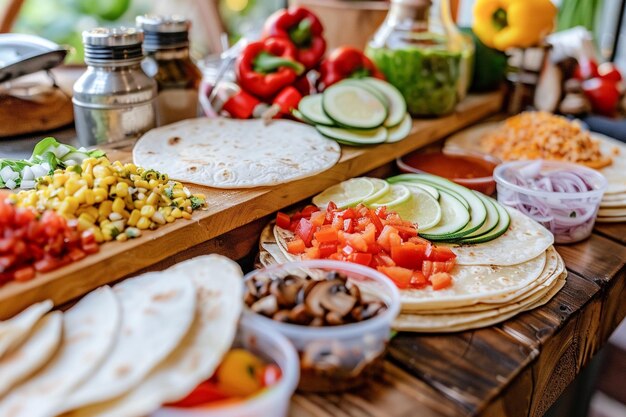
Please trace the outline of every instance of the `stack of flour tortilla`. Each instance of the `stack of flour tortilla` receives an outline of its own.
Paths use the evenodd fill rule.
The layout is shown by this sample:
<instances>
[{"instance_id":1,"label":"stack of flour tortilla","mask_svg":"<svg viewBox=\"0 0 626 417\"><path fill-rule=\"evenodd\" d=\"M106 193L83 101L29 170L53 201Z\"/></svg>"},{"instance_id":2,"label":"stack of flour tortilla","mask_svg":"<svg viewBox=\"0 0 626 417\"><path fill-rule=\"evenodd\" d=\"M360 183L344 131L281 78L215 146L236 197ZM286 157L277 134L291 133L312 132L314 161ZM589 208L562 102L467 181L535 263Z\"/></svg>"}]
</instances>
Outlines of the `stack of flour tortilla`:
<instances>
[{"instance_id":1,"label":"stack of flour tortilla","mask_svg":"<svg viewBox=\"0 0 626 417\"><path fill-rule=\"evenodd\" d=\"M612 160L612 164L598 170L607 180L608 186L602 199L596 221L605 223L626 222L626 144L610 137L592 132L591 137L595 140L599 141L602 154L610 156ZM452 150L457 149L479 152L484 152L481 145L481 140L486 134L500 126L500 122L492 122L475 126L457 133L446 140L444 149Z\"/></svg>"},{"instance_id":2,"label":"stack of flour tortilla","mask_svg":"<svg viewBox=\"0 0 626 417\"><path fill-rule=\"evenodd\" d=\"M511 217L511 224L507 232L496 239L486 243L451 247L457 256L457 265L451 273L453 280L451 288L436 291L429 287L422 289L400 290L402 309L393 326L396 330L419 332L454 332L485 327L501 322L522 312L544 305L564 286L567 274L563 261L553 246L553 235L543 227L515 209L507 208ZM270 225L263 231L260 241L259 262L264 265L292 261L298 259L286 252L286 242L289 238L289 231Z\"/></svg>"},{"instance_id":3,"label":"stack of flour tortilla","mask_svg":"<svg viewBox=\"0 0 626 417\"><path fill-rule=\"evenodd\" d=\"M241 269L233 262L216 254L193 259L161 272L152 272L124 281L112 288L106 286L93 291L66 312L49 312L53 303L45 302L34 305L13 318L0 323L0 416L23 417L80 416L140 417L148 415L163 404L183 398L200 383L211 376L232 344L242 306Z\"/></svg>"},{"instance_id":4,"label":"stack of flour tortilla","mask_svg":"<svg viewBox=\"0 0 626 417\"><path fill-rule=\"evenodd\" d=\"M314 128L302 123L280 120L273 121L266 125L262 120L247 120L198 118L187 120L151 130L138 140L133 150L133 157L135 164L168 173L171 178L185 182L225 189L271 186L309 177L329 169L337 163L341 155L341 148L335 141L325 138Z\"/></svg>"}]
</instances>

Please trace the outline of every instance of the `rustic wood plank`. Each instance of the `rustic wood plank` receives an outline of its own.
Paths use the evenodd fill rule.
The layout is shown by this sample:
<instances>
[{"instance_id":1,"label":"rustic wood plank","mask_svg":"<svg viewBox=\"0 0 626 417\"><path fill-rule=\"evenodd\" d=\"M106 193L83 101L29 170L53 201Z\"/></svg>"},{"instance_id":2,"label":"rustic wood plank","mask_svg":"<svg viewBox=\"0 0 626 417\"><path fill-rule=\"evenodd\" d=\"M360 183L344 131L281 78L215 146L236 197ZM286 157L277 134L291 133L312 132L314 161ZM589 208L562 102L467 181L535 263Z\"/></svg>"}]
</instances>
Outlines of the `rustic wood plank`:
<instances>
[{"instance_id":1,"label":"rustic wood plank","mask_svg":"<svg viewBox=\"0 0 626 417\"><path fill-rule=\"evenodd\" d=\"M97 287L137 272L177 254L309 197L338 182L364 173L393 161L396 157L435 141L499 110L502 96L499 92L470 97L460 103L455 114L442 118L415 121L412 132L408 138L401 142L365 148L343 147L342 158L336 166L325 172L313 177L274 187L267 187L245 190L221 190L204 187L189 187L194 192L205 192L209 206L207 210L196 212L190 221L178 221L164 226L155 231L147 232L141 237L124 243L112 242L102 245L100 252L68 266L41 276L27 283L10 283L0 288L0 319L9 317L32 303L48 298L52 299L57 305L84 294ZM123 159L130 159L130 153L116 153Z\"/></svg>"},{"instance_id":2,"label":"rustic wood plank","mask_svg":"<svg viewBox=\"0 0 626 417\"><path fill-rule=\"evenodd\" d=\"M621 244L626 244L626 223L615 223L611 224L607 223L596 223L594 230L598 233L608 238L612 239Z\"/></svg>"},{"instance_id":3,"label":"rustic wood plank","mask_svg":"<svg viewBox=\"0 0 626 417\"><path fill-rule=\"evenodd\" d=\"M610 281L624 266L626 262L626 246L620 244L596 234L592 234L590 238L577 244L567 245L558 245L557 250L563 258L568 269L573 271L588 279L601 284Z\"/></svg>"}]
</instances>

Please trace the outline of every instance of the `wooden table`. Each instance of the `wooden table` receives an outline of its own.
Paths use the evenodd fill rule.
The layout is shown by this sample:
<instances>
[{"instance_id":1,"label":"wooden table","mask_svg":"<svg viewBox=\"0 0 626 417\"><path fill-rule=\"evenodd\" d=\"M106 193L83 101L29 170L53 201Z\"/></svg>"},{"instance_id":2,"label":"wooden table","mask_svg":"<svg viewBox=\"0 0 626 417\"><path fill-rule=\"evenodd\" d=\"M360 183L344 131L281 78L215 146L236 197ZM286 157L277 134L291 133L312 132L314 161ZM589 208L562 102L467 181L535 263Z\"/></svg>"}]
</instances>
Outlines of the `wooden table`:
<instances>
[{"instance_id":1,"label":"wooden table","mask_svg":"<svg viewBox=\"0 0 626 417\"><path fill-rule=\"evenodd\" d=\"M569 273L566 286L547 305L490 328L448 335L399 333L391 342L384 373L359 390L335 395L294 395L291 413L294 417L327 417L482 416L514 417L540 416L545 412L604 343L626 314L626 224L598 226L590 239L581 243L557 248L565 260ZM246 194L241 192L226 192L221 194L226 210L221 214L212 213L185 225L188 238L172 249L165 229L146 237L148 251L137 257L121 254L114 265L131 275L146 269L161 269L181 260L203 253L218 252L239 260L254 252L260 231L275 210L299 203L332 183L373 170L372 175L386 176L394 169L391 162L398 155L433 142L462 127L494 113L501 106L498 94L471 98L459 108L464 111L444 119L417 122L412 137L396 146L383 146L368 150L347 148L339 165L318 178L273 189L263 189ZM107 260L95 258L87 280L85 274L71 268L66 277L86 280L85 286L92 286L112 268L106 268ZM245 203L248 218L244 220L237 206ZM123 246L132 253L138 253L132 246ZM29 296L37 297L35 290L28 292ZM0 299L0 315L5 311Z\"/></svg>"}]
</instances>

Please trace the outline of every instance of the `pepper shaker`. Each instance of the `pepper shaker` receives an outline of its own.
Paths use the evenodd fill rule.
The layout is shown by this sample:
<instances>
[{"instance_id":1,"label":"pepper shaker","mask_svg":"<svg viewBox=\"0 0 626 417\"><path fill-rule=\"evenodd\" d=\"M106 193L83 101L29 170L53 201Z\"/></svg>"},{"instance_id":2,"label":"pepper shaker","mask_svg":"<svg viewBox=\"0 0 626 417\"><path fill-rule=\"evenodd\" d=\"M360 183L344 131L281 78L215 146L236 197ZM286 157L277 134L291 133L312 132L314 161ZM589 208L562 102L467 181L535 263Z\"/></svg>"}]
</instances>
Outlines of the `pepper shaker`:
<instances>
[{"instance_id":1,"label":"pepper shaker","mask_svg":"<svg viewBox=\"0 0 626 417\"><path fill-rule=\"evenodd\" d=\"M83 41L85 48L85 61L88 66L87 71L75 82L73 99L76 129L80 143L84 146L111 144L120 147L131 144L143 134L156 126L156 106L157 86L155 81L144 73L141 67L143 32L134 28L119 28L113 29L98 28L83 32Z\"/></svg>"}]
</instances>

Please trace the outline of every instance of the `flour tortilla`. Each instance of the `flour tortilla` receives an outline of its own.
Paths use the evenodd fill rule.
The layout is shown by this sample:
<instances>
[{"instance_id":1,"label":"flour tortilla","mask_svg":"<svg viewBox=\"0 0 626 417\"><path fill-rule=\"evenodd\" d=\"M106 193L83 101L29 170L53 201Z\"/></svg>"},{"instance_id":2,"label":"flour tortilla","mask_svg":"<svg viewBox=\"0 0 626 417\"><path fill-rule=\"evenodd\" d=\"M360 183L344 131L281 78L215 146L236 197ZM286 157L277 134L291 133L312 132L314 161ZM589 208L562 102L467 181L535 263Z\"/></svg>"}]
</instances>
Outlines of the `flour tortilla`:
<instances>
[{"instance_id":1,"label":"flour tortilla","mask_svg":"<svg viewBox=\"0 0 626 417\"><path fill-rule=\"evenodd\" d=\"M301 123L279 120L266 125L260 120L245 120L200 118L180 122L151 130L138 141L133 150L133 157L135 164L167 173L173 179L218 188L246 188L276 185L315 175L332 167L339 161L341 150L337 143L322 136L312 127Z\"/></svg>"},{"instance_id":2,"label":"flour tortilla","mask_svg":"<svg viewBox=\"0 0 626 417\"><path fill-rule=\"evenodd\" d=\"M622 217L626 216L626 208L601 208L598 212L598 216L601 217ZM626 171L625 174L626 176Z\"/></svg>"},{"instance_id":3,"label":"flour tortilla","mask_svg":"<svg viewBox=\"0 0 626 417\"><path fill-rule=\"evenodd\" d=\"M160 272L152 272L122 282L114 287L114 292L120 303L122 314L120 336L106 359L95 372L80 387L67 397L59 411L69 411L115 398L124 394L139 384L149 372L153 369L176 348L189 329L195 314L196 292L192 282L184 277L172 278L171 274Z\"/></svg>"},{"instance_id":4,"label":"flour tortilla","mask_svg":"<svg viewBox=\"0 0 626 417\"><path fill-rule=\"evenodd\" d=\"M0 359L0 398L14 386L39 369L49 360L59 346L62 338L62 313L58 312L53 312L39 320L28 337L18 348L11 351Z\"/></svg>"},{"instance_id":5,"label":"flour tortilla","mask_svg":"<svg viewBox=\"0 0 626 417\"><path fill-rule=\"evenodd\" d=\"M96 417L145 416L163 404L181 399L195 388L198 384L211 376L233 342L243 302L241 279L243 275L238 265L227 258L217 255L210 255L197 258L178 264L166 271L171 280L191 278L197 291L196 314L190 330L176 350L152 371L141 384L120 398L80 409L68 414L73 417Z\"/></svg>"},{"instance_id":6,"label":"flour tortilla","mask_svg":"<svg viewBox=\"0 0 626 417\"><path fill-rule=\"evenodd\" d=\"M458 317L444 318L436 316L423 317L422 315L412 315L402 314L397 317L392 326L395 330L402 331L447 333L456 332L491 326L509 319L525 311L528 311L541 306L550 301L560 290L565 285L567 272L564 272L550 287L546 288L539 293L535 295L524 303L520 303L514 308L510 308L502 309L495 314L488 315L483 312L465 317Z\"/></svg>"},{"instance_id":7,"label":"flour tortilla","mask_svg":"<svg viewBox=\"0 0 626 417\"><path fill-rule=\"evenodd\" d=\"M0 358L6 353L20 345L28 335L37 322L53 307L52 301L48 300L32 305L14 317L8 320L0 322Z\"/></svg>"},{"instance_id":8,"label":"flour tortilla","mask_svg":"<svg viewBox=\"0 0 626 417\"><path fill-rule=\"evenodd\" d=\"M448 245L457 256L456 261L457 265L491 265L506 266L520 264L537 257L548 249L554 242L554 235L538 223L513 208L505 207L511 218L511 223L508 230L501 236L489 242L471 245Z\"/></svg>"},{"instance_id":9,"label":"flour tortilla","mask_svg":"<svg viewBox=\"0 0 626 417\"><path fill-rule=\"evenodd\" d=\"M604 194L602 200L603 204L605 202L624 202L625 206L626 204L626 193L619 193L615 194Z\"/></svg>"},{"instance_id":10,"label":"flour tortilla","mask_svg":"<svg viewBox=\"0 0 626 417\"><path fill-rule=\"evenodd\" d=\"M603 155L609 155L612 159L612 164L598 170L604 175L608 182L608 187L606 191L606 195L626 193L626 144L612 138L594 132L590 132L591 137L600 142L600 149ZM448 138L443 149L459 149L485 153L481 145L482 138L487 134L500 126L503 122L490 122L475 126L457 133ZM620 152L616 154L613 152L616 148Z\"/></svg>"},{"instance_id":11,"label":"flour tortilla","mask_svg":"<svg viewBox=\"0 0 626 417\"><path fill-rule=\"evenodd\" d=\"M408 304L404 305L403 311L410 313L429 314L446 314L469 313L490 310L510 304L518 303L539 292L549 286L566 270L563 261L554 248L550 248L546 254L547 260L544 269L539 278L523 287L505 294L491 297L483 298L481 294L477 294L476 298L467 302L462 304L457 302L451 303L452 307L446 306L442 303L438 308L424 308L424 305L414 304Z\"/></svg>"},{"instance_id":12,"label":"flour tortilla","mask_svg":"<svg viewBox=\"0 0 626 417\"><path fill-rule=\"evenodd\" d=\"M12 390L0 403L0 415L15 417L51 417L59 414L54 411L62 402L67 394L92 375L110 351L119 333L120 319L120 308L112 290L108 287L102 287L86 296L63 315L63 340L59 349L46 366L25 382Z\"/></svg>"},{"instance_id":13,"label":"flour tortilla","mask_svg":"<svg viewBox=\"0 0 626 417\"><path fill-rule=\"evenodd\" d=\"M619 216L617 217L598 217L596 220L597 223L615 223L626 222L626 216Z\"/></svg>"},{"instance_id":14,"label":"flour tortilla","mask_svg":"<svg viewBox=\"0 0 626 417\"><path fill-rule=\"evenodd\" d=\"M625 198L621 200L602 200L600 207L601 209L610 208L619 208L625 210L626 210L626 198Z\"/></svg>"}]
</instances>

